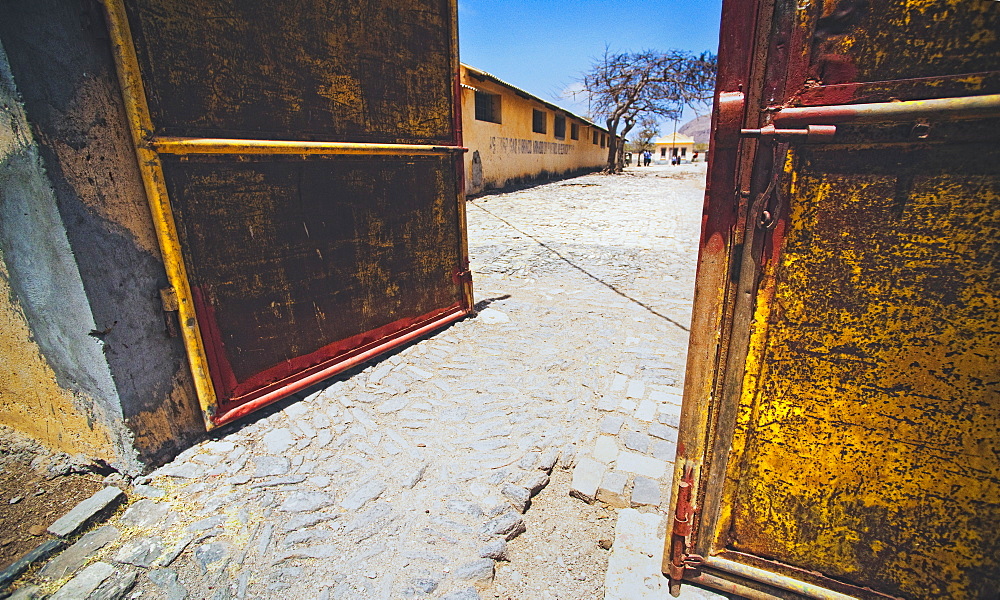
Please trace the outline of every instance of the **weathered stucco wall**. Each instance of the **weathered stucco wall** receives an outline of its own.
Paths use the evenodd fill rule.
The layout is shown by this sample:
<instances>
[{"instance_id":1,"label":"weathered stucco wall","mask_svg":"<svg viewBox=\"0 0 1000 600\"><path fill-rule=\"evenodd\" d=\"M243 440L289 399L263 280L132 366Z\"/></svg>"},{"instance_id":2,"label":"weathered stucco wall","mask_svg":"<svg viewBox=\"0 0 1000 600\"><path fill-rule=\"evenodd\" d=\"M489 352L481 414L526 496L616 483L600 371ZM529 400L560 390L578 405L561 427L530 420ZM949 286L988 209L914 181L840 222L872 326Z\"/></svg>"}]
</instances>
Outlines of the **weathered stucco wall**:
<instances>
[{"instance_id":1,"label":"weathered stucco wall","mask_svg":"<svg viewBox=\"0 0 1000 600\"><path fill-rule=\"evenodd\" d=\"M0 421L54 449L72 454L82 453L90 457L110 463L118 462L118 455L106 419L96 416L97 407L86 397L76 395L58 385L56 375L34 342L20 306L13 297L5 273L0 275L0 336L3 340L2 361L0 368Z\"/></svg>"},{"instance_id":2,"label":"weathered stucco wall","mask_svg":"<svg viewBox=\"0 0 1000 600\"><path fill-rule=\"evenodd\" d=\"M606 165L607 149L600 142L602 136L607 136L606 130L530 95L516 88L500 83L490 75L464 65L461 69L463 125L463 143L469 150L465 157L466 181L466 193L473 194L489 189L529 180L596 170ZM475 90L500 96L500 123L476 119ZM533 132L533 110L544 111L546 121L546 133ZM554 120L556 115L566 118L565 135L563 139L556 138ZM572 139L572 124L578 125L578 139ZM595 130L599 133L599 143L593 143L593 134Z\"/></svg>"},{"instance_id":3,"label":"weathered stucco wall","mask_svg":"<svg viewBox=\"0 0 1000 600\"><path fill-rule=\"evenodd\" d=\"M0 421L54 449L72 454L83 453L89 457L111 463L120 462L115 437L109 425L110 420L92 399L82 394L75 394L59 385L56 374L43 356L30 331L23 311L9 284L9 273L0 261L0 337L3 341L0 350ZM0 215L0 219L6 220L7 214L5 210Z\"/></svg>"},{"instance_id":4,"label":"weathered stucco wall","mask_svg":"<svg viewBox=\"0 0 1000 600\"><path fill-rule=\"evenodd\" d=\"M97 339L77 333L91 331L96 327L90 314L82 284L54 198L23 111L17 99L5 52L0 46L0 227L0 359L0 421L60 451L84 454L108 462L120 462L115 446L120 441L120 410L114 399L114 388ZM46 355L63 365L58 374ZM29 327L29 314L36 323Z\"/></svg>"},{"instance_id":5,"label":"weathered stucco wall","mask_svg":"<svg viewBox=\"0 0 1000 600\"><path fill-rule=\"evenodd\" d=\"M93 408L90 420L109 430L121 466L135 470L139 463L157 464L188 445L204 431L180 338L171 337L158 291L168 285L124 116L102 8L95 1L24 0L5 5L0 23L0 38L9 60L9 94L15 94L23 107L18 140L33 132L37 145L34 157L5 162L0 187L5 235L0 241L8 274L10 314L20 311L38 353L49 364L60 389L74 398L80 415ZM11 382L3 392L7 404L15 404L27 381ZM76 423L58 418L44 427L76 432ZM4 347L2 358L22 370L13 349ZM31 206L35 211L18 217L19 205ZM23 219L45 219L46 228ZM17 185L18 177L31 179L31 185ZM20 406L6 414L31 412Z\"/></svg>"}]
</instances>

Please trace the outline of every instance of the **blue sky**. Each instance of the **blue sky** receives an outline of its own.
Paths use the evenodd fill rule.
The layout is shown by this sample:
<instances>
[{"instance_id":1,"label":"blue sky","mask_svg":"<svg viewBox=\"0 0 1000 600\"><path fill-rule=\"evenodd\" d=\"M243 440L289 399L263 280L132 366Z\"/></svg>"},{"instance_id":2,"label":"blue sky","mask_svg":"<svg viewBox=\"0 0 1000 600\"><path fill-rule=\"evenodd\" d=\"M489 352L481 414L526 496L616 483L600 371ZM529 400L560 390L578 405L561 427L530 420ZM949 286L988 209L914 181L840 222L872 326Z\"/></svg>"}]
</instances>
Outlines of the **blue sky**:
<instances>
[{"instance_id":1,"label":"blue sky","mask_svg":"<svg viewBox=\"0 0 1000 600\"><path fill-rule=\"evenodd\" d=\"M721 0L458 0L460 57L463 62L488 72L535 95L580 114L587 112L586 98L580 97L577 102L560 96L571 92L574 81L608 45L612 50L633 51L648 49L681 49L696 52L717 50Z\"/></svg>"}]
</instances>

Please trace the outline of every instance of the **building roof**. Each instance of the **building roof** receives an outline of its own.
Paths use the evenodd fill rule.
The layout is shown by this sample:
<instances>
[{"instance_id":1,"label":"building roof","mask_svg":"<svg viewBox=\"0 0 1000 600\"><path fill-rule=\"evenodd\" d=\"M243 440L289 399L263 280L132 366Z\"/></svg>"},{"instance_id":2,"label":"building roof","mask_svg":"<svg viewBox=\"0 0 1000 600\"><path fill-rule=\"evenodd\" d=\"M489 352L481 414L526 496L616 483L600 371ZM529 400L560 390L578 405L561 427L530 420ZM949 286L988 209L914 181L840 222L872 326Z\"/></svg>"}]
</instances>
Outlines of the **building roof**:
<instances>
[{"instance_id":1,"label":"building roof","mask_svg":"<svg viewBox=\"0 0 1000 600\"><path fill-rule=\"evenodd\" d=\"M463 63L462 62L461 67L466 70L471 77L481 81L488 81L507 88L520 97L537 102L554 111L562 112L602 131L607 132L607 129L598 125L588 118L580 116L568 110L551 103L529 93L511 84L504 81L489 73Z\"/></svg>"},{"instance_id":2,"label":"building roof","mask_svg":"<svg viewBox=\"0 0 1000 600\"><path fill-rule=\"evenodd\" d=\"M676 133L658 138L652 142L655 145L685 145L694 144L694 138L680 133Z\"/></svg>"}]
</instances>

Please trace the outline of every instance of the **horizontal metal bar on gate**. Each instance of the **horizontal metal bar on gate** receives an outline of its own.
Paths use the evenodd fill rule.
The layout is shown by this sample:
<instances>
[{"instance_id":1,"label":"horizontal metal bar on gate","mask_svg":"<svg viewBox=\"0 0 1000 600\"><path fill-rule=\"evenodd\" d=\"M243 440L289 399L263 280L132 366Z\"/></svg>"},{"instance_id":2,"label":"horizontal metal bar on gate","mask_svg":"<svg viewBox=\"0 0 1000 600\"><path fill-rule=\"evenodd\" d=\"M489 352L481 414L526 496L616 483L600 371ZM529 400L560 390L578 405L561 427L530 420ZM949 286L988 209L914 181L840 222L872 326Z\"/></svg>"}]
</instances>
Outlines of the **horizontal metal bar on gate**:
<instances>
[{"instance_id":1,"label":"horizontal metal bar on gate","mask_svg":"<svg viewBox=\"0 0 1000 600\"><path fill-rule=\"evenodd\" d=\"M713 569L769 585L781 589L793 592L810 599L821 600L858 600L855 596L843 594L786 576L718 557L705 557L699 566Z\"/></svg>"},{"instance_id":2,"label":"horizontal metal bar on gate","mask_svg":"<svg viewBox=\"0 0 1000 600\"><path fill-rule=\"evenodd\" d=\"M150 145L157 153L182 155L191 154L239 154L288 155L431 155L466 152L467 148L459 146L330 142L204 138L168 137L157 137L150 140Z\"/></svg>"},{"instance_id":3,"label":"horizontal metal bar on gate","mask_svg":"<svg viewBox=\"0 0 1000 600\"><path fill-rule=\"evenodd\" d=\"M752 600L781 600L771 593L748 587L739 583L734 582L719 576L710 574L702 571L687 571L684 576L684 580L698 584L716 590L736 595L741 599Z\"/></svg>"},{"instance_id":4,"label":"horizontal metal bar on gate","mask_svg":"<svg viewBox=\"0 0 1000 600\"><path fill-rule=\"evenodd\" d=\"M821 125L834 125L842 123L869 123L886 122L913 119L936 118L951 119L1000 117L1000 94L921 100L847 105L834 105L786 108L780 109L773 114L772 122L777 126L785 127L804 124Z\"/></svg>"}]
</instances>

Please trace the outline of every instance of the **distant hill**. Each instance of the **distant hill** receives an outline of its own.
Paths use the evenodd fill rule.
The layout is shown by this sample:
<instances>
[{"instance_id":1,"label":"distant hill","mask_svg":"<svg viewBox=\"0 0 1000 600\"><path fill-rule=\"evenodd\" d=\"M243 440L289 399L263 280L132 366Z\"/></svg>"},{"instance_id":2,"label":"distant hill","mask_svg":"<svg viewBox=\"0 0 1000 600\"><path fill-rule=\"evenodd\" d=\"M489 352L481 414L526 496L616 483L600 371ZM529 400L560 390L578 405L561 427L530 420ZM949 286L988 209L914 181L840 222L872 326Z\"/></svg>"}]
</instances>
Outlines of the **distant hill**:
<instances>
[{"instance_id":1,"label":"distant hill","mask_svg":"<svg viewBox=\"0 0 1000 600\"><path fill-rule=\"evenodd\" d=\"M711 115L703 115L682 125L677 131L682 134L692 137L696 144L709 144L711 129Z\"/></svg>"}]
</instances>

